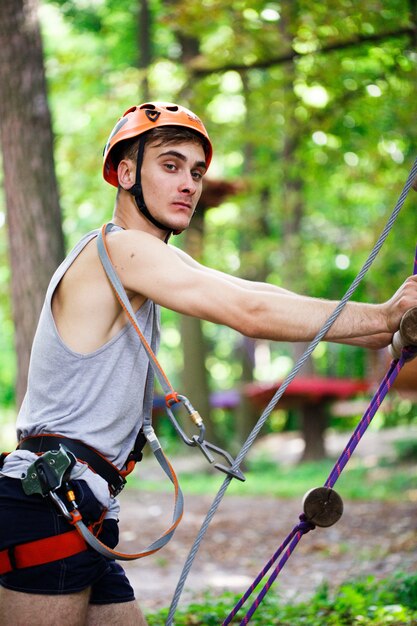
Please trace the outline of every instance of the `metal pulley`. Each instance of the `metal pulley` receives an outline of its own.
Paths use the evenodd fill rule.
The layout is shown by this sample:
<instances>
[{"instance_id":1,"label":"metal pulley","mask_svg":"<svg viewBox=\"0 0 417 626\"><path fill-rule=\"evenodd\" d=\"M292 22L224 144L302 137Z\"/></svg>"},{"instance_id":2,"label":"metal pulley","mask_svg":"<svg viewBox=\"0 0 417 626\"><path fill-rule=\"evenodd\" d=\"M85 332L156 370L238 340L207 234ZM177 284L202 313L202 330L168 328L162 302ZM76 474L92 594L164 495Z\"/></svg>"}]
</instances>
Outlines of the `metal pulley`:
<instances>
[{"instance_id":1,"label":"metal pulley","mask_svg":"<svg viewBox=\"0 0 417 626\"><path fill-rule=\"evenodd\" d=\"M309 521L320 527L329 527L336 523L341 517L343 513L343 501L336 491L327 487L319 487L312 489L306 493L303 499L303 505L304 513L308 521Z\"/></svg>"}]
</instances>

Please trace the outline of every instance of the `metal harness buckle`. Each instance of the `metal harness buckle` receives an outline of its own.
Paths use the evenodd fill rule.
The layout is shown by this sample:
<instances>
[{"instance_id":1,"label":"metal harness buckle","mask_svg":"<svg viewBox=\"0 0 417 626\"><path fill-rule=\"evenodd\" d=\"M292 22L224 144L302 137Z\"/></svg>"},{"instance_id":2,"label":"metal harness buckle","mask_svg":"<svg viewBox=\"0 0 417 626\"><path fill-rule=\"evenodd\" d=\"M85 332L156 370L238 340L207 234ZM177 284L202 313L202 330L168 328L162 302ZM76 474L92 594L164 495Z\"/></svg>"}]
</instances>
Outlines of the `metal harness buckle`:
<instances>
[{"instance_id":1,"label":"metal harness buckle","mask_svg":"<svg viewBox=\"0 0 417 626\"><path fill-rule=\"evenodd\" d=\"M29 466L27 473L22 475L21 480L23 489L26 495L40 494L43 498L49 496L57 507L66 518L71 521L78 521L81 517L78 511L75 501L72 501L74 511L71 513L62 500L56 492L64 483L69 493L72 493L67 483L72 469L76 462L76 458L72 452L63 445L59 444L59 450L50 450L44 453Z\"/></svg>"},{"instance_id":2,"label":"metal harness buckle","mask_svg":"<svg viewBox=\"0 0 417 626\"><path fill-rule=\"evenodd\" d=\"M61 487L62 483L67 481L72 468L75 464L76 460L75 456L64 446L61 443L58 450L51 450L44 453L29 466L27 473L22 475L21 480L23 489L26 495L40 494L44 497L55 491Z\"/></svg>"}]
</instances>

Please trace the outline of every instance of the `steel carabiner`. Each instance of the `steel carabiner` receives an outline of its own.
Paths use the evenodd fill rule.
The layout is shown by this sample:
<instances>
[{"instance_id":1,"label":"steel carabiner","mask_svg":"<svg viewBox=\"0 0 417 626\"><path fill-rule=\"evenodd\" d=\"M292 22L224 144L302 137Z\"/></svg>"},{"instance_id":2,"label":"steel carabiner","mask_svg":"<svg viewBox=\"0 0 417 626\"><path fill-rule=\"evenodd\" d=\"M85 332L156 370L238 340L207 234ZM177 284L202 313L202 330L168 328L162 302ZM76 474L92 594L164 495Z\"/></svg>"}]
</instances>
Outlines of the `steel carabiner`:
<instances>
[{"instance_id":1,"label":"steel carabiner","mask_svg":"<svg viewBox=\"0 0 417 626\"><path fill-rule=\"evenodd\" d=\"M205 428L203 420L197 410L196 411L187 397L177 394L174 396L170 396L167 400L166 404L168 416L176 431L186 445L199 448L211 465L213 463L215 468L243 482L246 478L239 468L234 468L235 461L229 453L218 446L205 440ZM199 433L189 437L180 426L171 409L172 405L183 404L188 413L190 418L199 429ZM227 462L230 467L216 462L211 452L222 456Z\"/></svg>"},{"instance_id":2,"label":"steel carabiner","mask_svg":"<svg viewBox=\"0 0 417 626\"><path fill-rule=\"evenodd\" d=\"M166 407L167 413L174 428L185 444L193 447L197 445L195 438L200 442L204 440L205 428L203 421L199 413L194 408L188 399L184 395L175 394L175 396L170 397L166 402ZM170 408L176 404L182 404L187 411L190 418L199 429L199 433L190 438L181 427Z\"/></svg>"}]
</instances>

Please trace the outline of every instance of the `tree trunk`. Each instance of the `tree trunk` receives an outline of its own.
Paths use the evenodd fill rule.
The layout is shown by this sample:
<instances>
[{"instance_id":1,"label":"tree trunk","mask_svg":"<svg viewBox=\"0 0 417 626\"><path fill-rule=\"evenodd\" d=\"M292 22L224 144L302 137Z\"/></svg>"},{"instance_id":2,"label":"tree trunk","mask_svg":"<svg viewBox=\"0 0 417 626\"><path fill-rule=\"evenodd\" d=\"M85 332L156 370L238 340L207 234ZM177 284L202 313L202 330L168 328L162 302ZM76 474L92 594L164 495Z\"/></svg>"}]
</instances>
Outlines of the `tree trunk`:
<instances>
[{"instance_id":1,"label":"tree trunk","mask_svg":"<svg viewBox=\"0 0 417 626\"><path fill-rule=\"evenodd\" d=\"M326 402L322 401L312 402L300 403L297 412L300 423L300 427L305 445L300 462L323 459L326 455L324 434L327 426ZM314 363L310 357L305 363L299 372L299 376L310 376L314 375ZM300 342L294 344L293 348L295 362L299 359L307 347L308 343Z\"/></svg>"},{"instance_id":2,"label":"tree trunk","mask_svg":"<svg viewBox=\"0 0 417 626\"><path fill-rule=\"evenodd\" d=\"M141 71L142 69L141 84L143 92L141 99L144 100L150 100L151 98L148 76L148 68L152 61L152 42L151 31L152 19L148 0L139 0L138 41L138 47L139 55L138 66Z\"/></svg>"},{"instance_id":3,"label":"tree trunk","mask_svg":"<svg viewBox=\"0 0 417 626\"><path fill-rule=\"evenodd\" d=\"M241 392L239 404L236 409L236 417L235 444L241 446L245 441L260 417L259 411L245 394ZM254 339L247 337L242 337L241 344L239 350L240 360L242 368L242 374L240 386L242 388L247 384L253 382L253 378L255 355L254 355L256 343Z\"/></svg>"},{"instance_id":4,"label":"tree trunk","mask_svg":"<svg viewBox=\"0 0 417 626\"><path fill-rule=\"evenodd\" d=\"M327 427L327 417L324 403L318 403L315 405L303 405L300 409L301 424L305 446L300 460L301 462L322 460L326 456L324 435Z\"/></svg>"},{"instance_id":5,"label":"tree trunk","mask_svg":"<svg viewBox=\"0 0 417 626\"><path fill-rule=\"evenodd\" d=\"M300 127L294 116L298 101L294 91L294 87L296 76L296 68L293 59L288 64L285 75L283 92L285 124L285 133L283 151L283 201L285 208L283 220L283 245L286 273L286 284L294 291L302 291L305 286L303 274L304 259L303 250L300 246L300 230L305 209L303 194L303 182L299 168L295 166L296 160L296 153L301 141L301 134ZM317 406L312 412L311 407L303 405L300 409L302 432L305 444L302 460L323 458L325 454L324 440L325 420L324 407ZM281 16L280 27L282 36L288 40L288 44L292 45L291 34L294 30L294 22L298 19L298 2L286 6ZM307 347L307 343L302 342L293 344L294 359L296 362ZM310 356L299 375L314 373L314 365Z\"/></svg>"},{"instance_id":6,"label":"tree trunk","mask_svg":"<svg viewBox=\"0 0 417 626\"><path fill-rule=\"evenodd\" d=\"M202 415L206 428L206 436L209 441L219 443L212 420L208 376L205 364L208 351L202 328L202 323L200 319L187 316L181 316L181 332L184 363L182 382L184 393L189 399L197 411ZM202 255L204 224L204 209L195 214L191 223L185 234L185 251L195 259L200 260Z\"/></svg>"},{"instance_id":7,"label":"tree trunk","mask_svg":"<svg viewBox=\"0 0 417 626\"><path fill-rule=\"evenodd\" d=\"M53 140L50 115L47 100L42 44L37 13L37 0L0 0L0 81L2 92L0 100L0 137L2 150L11 272L12 303L18 366L16 389L17 404L21 402L26 386L30 349L48 281L64 254L64 247L57 185L53 159Z\"/></svg>"}]
</instances>

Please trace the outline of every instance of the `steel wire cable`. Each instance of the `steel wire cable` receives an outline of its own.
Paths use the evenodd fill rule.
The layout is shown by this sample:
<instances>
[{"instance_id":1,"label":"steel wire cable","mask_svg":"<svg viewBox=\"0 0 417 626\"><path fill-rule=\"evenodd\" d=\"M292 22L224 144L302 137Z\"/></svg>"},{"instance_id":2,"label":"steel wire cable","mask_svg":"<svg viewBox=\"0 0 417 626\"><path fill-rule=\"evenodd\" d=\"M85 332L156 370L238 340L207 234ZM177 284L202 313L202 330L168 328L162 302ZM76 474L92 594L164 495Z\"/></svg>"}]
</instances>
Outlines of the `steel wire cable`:
<instances>
[{"instance_id":1,"label":"steel wire cable","mask_svg":"<svg viewBox=\"0 0 417 626\"><path fill-rule=\"evenodd\" d=\"M343 310L379 253L394 224L417 175L417 159L416 159L409 174L406 182L395 206L382 231L365 262L343 297L333 311L282 383L264 410L236 457L232 470L238 470L241 462L245 457L271 413L289 385L298 373L317 346L325 336ZM193 544L186 560L174 593L166 623L166 626L173 626L173 620L184 586L198 550L213 517L233 477L228 474L217 493Z\"/></svg>"}]
</instances>

